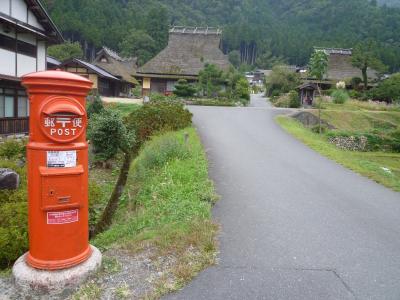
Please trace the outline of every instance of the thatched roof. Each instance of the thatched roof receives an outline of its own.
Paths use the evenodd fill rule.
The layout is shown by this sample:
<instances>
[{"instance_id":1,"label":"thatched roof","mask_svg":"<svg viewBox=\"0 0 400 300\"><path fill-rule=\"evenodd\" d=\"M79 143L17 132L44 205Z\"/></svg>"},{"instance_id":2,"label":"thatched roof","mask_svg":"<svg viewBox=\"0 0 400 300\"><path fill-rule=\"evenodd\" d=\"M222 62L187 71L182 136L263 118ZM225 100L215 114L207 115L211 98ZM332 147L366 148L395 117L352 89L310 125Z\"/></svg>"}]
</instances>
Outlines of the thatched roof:
<instances>
[{"instance_id":1,"label":"thatched roof","mask_svg":"<svg viewBox=\"0 0 400 300\"><path fill-rule=\"evenodd\" d=\"M62 69L70 67L82 67L89 70L94 73L98 75L99 77L109 79L109 80L120 81L120 79L116 77L112 74L103 69L102 68L90 63L76 58L72 58L61 63L60 68Z\"/></svg>"},{"instance_id":2,"label":"thatched roof","mask_svg":"<svg viewBox=\"0 0 400 300\"><path fill-rule=\"evenodd\" d=\"M133 76L135 75L137 67L137 58L123 58L119 56L116 52L104 46L97 54L96 58L93 62L93 64L105 70L110 73L114 76L124 81L135 84L139 84Z\"/></svg>"},{"instance_id":3,"label":"thatched roof","mask_svg":"<svg viewBox=\"0 0 400 300\"><path fill-rule=\"evenodd\" d=\"M167 47L163 50L155 57L138 69L137 76L142 76L149 75L155 77L155 74L178 76L198 76L199 72L203 69L206 63L213 64L222 70L227 71L231 66L227 56L219 49L221 38L221 30L213 28L187 27L173 27L169 33L169 39Z\"/></svg>"},{"instance_id":4,"label":"thatched roof","mask_svg":"<svg viewBox=\"0 0 400 300\"><path fill-rule=\"evenodd\" d=\"M316 46L315 51L324 51L328 56L328 68L326 78L328 80L333 80L335 81L349 79L356 77L362 78L362 74L360 69L353 67L351 61L352 49L332 48L317 48ZM369 68L367 72L369 79L377 79L377 72Z\"/></svg>"},{"instance_id":5,"label":"thatched roof","mask_svg":"<svg viewBox=\"0 0 400 300\"><path fill-rule=\"evenodd\" d=\"M296 88L298 90L315 90L317 89L317 85L315 83L309 82L307 82L301 85Z\"/></svg>"}]
</instances>

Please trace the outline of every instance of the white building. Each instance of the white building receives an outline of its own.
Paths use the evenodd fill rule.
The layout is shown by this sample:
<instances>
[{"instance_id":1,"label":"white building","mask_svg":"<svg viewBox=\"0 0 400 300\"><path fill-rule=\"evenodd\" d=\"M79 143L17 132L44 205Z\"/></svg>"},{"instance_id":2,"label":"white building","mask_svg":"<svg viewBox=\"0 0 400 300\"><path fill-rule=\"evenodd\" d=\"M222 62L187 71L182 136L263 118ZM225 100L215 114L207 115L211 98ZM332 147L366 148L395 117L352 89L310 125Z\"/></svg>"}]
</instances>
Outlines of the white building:
<instances>
[{"instance_id":1,"label":"white building","mask_svg":"<svg viewBox=\"0 0 400 300\"><path fill-rule=\"evenodd\" d=\"M48 45L58 43L63 41L62 35L50 18L43 6L38 0L0 0L0 134L10 134L24 132L28 132L29 128L28 121L29 105L25 89L21 86L20 81L21 76L27 73L46 70L46 54Z\"/></svg>"}]
</instances>

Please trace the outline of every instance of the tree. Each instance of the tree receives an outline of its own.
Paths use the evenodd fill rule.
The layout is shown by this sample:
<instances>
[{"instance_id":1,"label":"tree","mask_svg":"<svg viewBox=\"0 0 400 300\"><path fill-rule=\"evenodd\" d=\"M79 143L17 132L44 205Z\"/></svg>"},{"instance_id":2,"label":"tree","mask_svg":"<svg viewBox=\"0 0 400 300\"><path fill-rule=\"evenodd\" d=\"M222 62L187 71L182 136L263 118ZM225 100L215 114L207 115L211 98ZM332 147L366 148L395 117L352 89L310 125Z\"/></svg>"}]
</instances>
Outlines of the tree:
<instances>
[{"instance_id":1,"label":"tree","mask_svg":"<svg viewBox=\"0 0 400 300\"><path fill-rule=\"evenodd\" d=\"M320 81L322 81L327 71L328 63L328 56L324 51L320 50L314 52L311 58L309 63L310 75L314 77L318 80L317 85L317 87L319 95L318 107L319 121L319 134L323 133L322 132L321 121L321 111L322 99L322 95L320 87Z\"/></svg>"},{"instance_id":2,"label":"tree","mask_svg":"<svg viewBox=\"0 0 400 300\"><path fill-rule=\"evenodd\" d=\"M93 147L96 159L103 162L115 157L119 152L123 152L123 160L119 175L116 184L98 223L96 225L91 234L93 236L103 231L109 227L113 216L117 210L119 201L126 183L132 159L132 148L136 143L135 132L132 130L128 130L124 123L120 114L111 110L104 109L100 113L91 115L88 131L88 136Z\"/></svg>"},{"instance_id":3,"label":"tree","mask_svg":"<svg viewBox=\"0 0 400 300\"><path fill-rule=\"evenodd\" d=\"M93 147L93 151L95 155L95 159L98 161L106 162L111 159L114 158L119 151L127 152L134 139L133 134L129 133L124 124L121 115L113 110L103 109L98 113L92 114L90 120L88 128L88 137Z\"/></svg>"},{"instance_id":4,"label":"tree","mask_svg":"<svg viewBox=\"0 0 400 300\"><path fill-rule=\"evenodd\" d=\"M69 41L62 44L56 45L55 45L48 47L48 55L53 57L61 61L62 61L73 58L82 58L83 54L83 52L81 46L78 42L71 42Z\"/></svg>"},{"instance_id":5,"label":"tree","mask_svg":"<svg viewBox=\"0 0 400 300\"><path fill-rule=\"evenodd\" d=\"M282 65L286 63L284 58L280 56L278 57L274 56L271 51L267 51L265 52L259 56L257 58L255 63L258 68L265 69L270 69L274 67L276 65Z\"/></svg>"},{"instance_id":6,"label":"tree","mask_svg":"<svg viewBox=\"0 0 400 300\"><path fill-rule=\"evenodd\" d=\"M188 83L186 79L179 79L176 85L175 84L174 94L178 96L179 97L192 97L196 92L196 90L194 86Z\"/></svg>"},{"instance_id":7,"label":"tree","mask_svg":"<svg viewBox=\"0 0 400 300\"><path fill-rule=\"evenodd\" d=\"M87 108L87 114L89 118L93 115L101 112L104 110L104 106L100 96L98 95L89 95L87 98L88 101L86 102L88 103Z\"/></svg>"},{"instance_id":8,"label":"tree","mask_svg":"<svg viewBox=\"0 0 400 300\"><path fill-rule=\"evenodd\" d=\"M145 25L145 29L149 36L154 40L155 46L155 52L159 52L167 45L168 39L169 17L166 8L163 6L159 6L156 8L152 8L149 12L146 18Z\"/></svg>"},{"instance_id":9,"label":"tree","mask_svg":"<svg viewBox=\"0 0 400 300\"><path fill-rule=\"evenodd\" d=\"M367 89L368 85L368 77L367 72L369 67L379 72L383 72L386 70L386 66L381 62L377 55L377 43L370 39L364 43L359 43L354 49L352 55L352 65L357 68L361 69L363 79L364 89Z\"/></svg>"},{"instance_id":10,"label":"tree","mask_svg":"<svg viewBox=\"0 0 400 300\"><path fill-rule=\"evenodd\" d=\"M131 30L128 34L119 45L119 49L121 50L121 54L126 57L130 57L134 56L138 57L138 64L142 65L153 57L155 53L156 49L156 44L153 38L143 30Z\"/></svg>"},{"instance_id":11,"label":"tree","mask_svg":"<svg viewBox=\"0 0 400 300\"><path fill-rule=\"evenodd\" d=\"M273 68L271 74L266 79L265 85L266 87L266 96L278 96L284 93L288 93L290 91L294 89L300 84L300 80L298 74L290 70L287 66L283 65L278 65Z\"/></svg>"},{"instance_id":12,"label":"tree","mask_svg":"<svg viewBox=\"0 0 400 300\"><path fill-rule=\"evenodd\" d=\"M390 102L395 102L400 103L400 73L395 73L397 74L394 74L390 77L380 82L377 87L371 90L371 95L370 95L373 99L378 100Z\"/></svg>"},{"instance_id":13,"label":"tree","mask_svg":"<svg viewBox=\"0 0 400 300\"><path fill-rule=\"evenodd\" d=\"M247 79L243 77L241 77L236 83L234 91L235 93L235 97L245 102L246 105L249 102L250 98L250 87L249 83Z\"/></svg>"},{"instance_id":14,"label":"tree","mask_svg":"<svg viewBox=\"0 0 400 300\"><path fill-rule=\"evenodd\" d=\"M228 58L230 62L235 68L239 68L241 62L240 57L240 52L238 50L234 50L230 52L229 51Z\"/></svg>"},{"instance_id":15,"label":"tree","mask_svg":"<svg viewBox=\"0 0 400 300\"><path fill-rule=\"evenodd\" d=\"M204 95L210 97L216 97L218 93L221 89L222 84L224 83L223 72L223 71L219 69L216 65L210 64L206 64L203 70L200 71L199 76L199 85L202 90Z\"/></svg>"}]
</instances>

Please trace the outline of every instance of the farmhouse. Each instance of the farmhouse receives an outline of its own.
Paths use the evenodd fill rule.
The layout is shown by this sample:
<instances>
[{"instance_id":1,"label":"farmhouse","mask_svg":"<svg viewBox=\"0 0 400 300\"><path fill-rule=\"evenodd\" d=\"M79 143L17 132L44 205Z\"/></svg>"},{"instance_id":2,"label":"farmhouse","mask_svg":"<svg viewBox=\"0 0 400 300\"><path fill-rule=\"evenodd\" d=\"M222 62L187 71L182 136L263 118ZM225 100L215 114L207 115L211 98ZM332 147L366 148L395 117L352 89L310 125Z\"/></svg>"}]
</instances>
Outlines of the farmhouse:
<instances>
[{"instance_id":1,"label":"farmhouse","mask_svg":"<svg viewBox=\"0 0 400 300\"><path fill-rule=\"evenodd\" d=\"M314 47L315 51L324 51L328 56L328 66L326 75L325 80L332 84L341 81L349 80L354 77L362 78L361 70L352 66L351 58L352 54L352 49L330 48L324 48ZM368 69L367 73L370 81L376 80L378 78L376 70Z\"/></svg>"},{"instance_id":2,"label":"farmhouse","mask_svg":"<svg viewBox=\"0 0 400 300\"><path fill-rule=\"evenodd\" d=\"M0 134L6 134L25 133L29 131L29 124L28 120L29 110L29 104L25 89L21 86L20 81L21 76L27 73L46 70L46 50L48 45L58 43L63 41L62 35L50 18L40 1L36 0L4 0L0 2Z\"/></svg>"},{"instance_id":3,"label":"farmhouse","mask_svg":"<svg viewBox=\"0 0 400 300\"><path fill-rule=\"evenodd\" d=\"M220 29L205 27L172 27L169 32L169 39L167 47L163 50L155 57L138 69L136 76L142 80L143 88L143 94L147 95L151 92L156 92L166 94L173 92L176 82L180 79L185 79L191 82L197 81L200 72L207 63L216 65L221 70L228 71L231 66L226 55L220 49L222 31Z\"/></svg>"},{"instance_id":4,"label":"farmhouse","mask_svg":"<svg viewBox=\"0 0 400 300\"><path fill-rule=\"evenodd\" d=\"M137 68L137 57L123 58L116 52L108 48L103 46L101 50L98 52L93 64L105 70L122 81L121 86L125 85L125 88L122 88L122 90L130 89L137 85L138 83L134 76L136 72Z\"/></svg>"},{"instance_id":5,"label":"farmhouse","mask_svg":"<svg viewBox=\"0 0 400 300\"><path fill-rule=\"evenodd\" d=\"M132 96L132 89L137 83L136 79L133 76L136 69L136 59L131 58L127 59L123 59L115 52L105 47L103 47L98 53L93 63L90 63L80 59L75 58L64 61L59 67L64 70L73 73L83 76L89 79L93 82L93 90L102 96L111 97L128 97Z\"/></svg>"}]
</instances>

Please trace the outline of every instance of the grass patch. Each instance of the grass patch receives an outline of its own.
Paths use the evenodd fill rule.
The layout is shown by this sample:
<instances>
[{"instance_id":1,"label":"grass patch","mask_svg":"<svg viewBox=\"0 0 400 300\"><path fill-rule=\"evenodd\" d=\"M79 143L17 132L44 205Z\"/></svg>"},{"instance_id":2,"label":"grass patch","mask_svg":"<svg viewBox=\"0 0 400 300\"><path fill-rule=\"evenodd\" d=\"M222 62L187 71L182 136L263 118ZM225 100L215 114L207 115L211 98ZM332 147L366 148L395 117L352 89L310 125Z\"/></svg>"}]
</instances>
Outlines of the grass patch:
<instances>
[{"instance_id":1,"label":"grass patch","mask_svg":"<svg viewBox=\"0 0 400 300\"><path fill-rule=\"evenodd\" d=\"M400 124L400 112L390 111L356 111L334 110L322 110L322 119L326 121L332 125L336 128L340 130L351 131L357 131L362 130L365 132L376 130L382 131L383 130L392 130L397 128ZM312 110L313 114L318 115L318 111Z\"/></svg>"},{"instance_id":2,"label":"grass patch","mask_svg":"<svg viewBox=\"0 0 400 300\"><path fill-rule=\"evenodd\" d=\"M121 103L115 102L109 103L103 102L103 104L104 106L112 109L119 112L123 117L127 116L132 112L136 110L140 107L140 105L132 103L133 104L125 103Z\"/></svg>"},{"instance_id":3,"label":"grass patch","mask_svg":"<svg viewBox=\"0 0 400 300\"><path fill-rule=\"evenodd\" d=\"M92 282L90 282L85 284L72 296L72 300L89 300L100 299L102 291L102 289L96 284Z\"/></svg>"},{"instance_id":4,"label":"grass patch","mask_svg":"<svg viewBox=\"0 0 400 300\"><path fill-rule=\"evenodd\" d=\"M325 102L321 105L323 109L335 110L358 111L395 111L400 112L400 106L398 105L388 105L384 103L369 102L367 101L350 100L342 104L336 104L332 102Z\"/></svg>"},{"instance_id":5,"label":"grass patch","mask_svg":"<svg viewBox=\"0 0 400 300\"><path fill-rule=\"evenodd\" d=\"M12 273L12 269L11 268L7 268L7 269L0 270L0 278L8 278L10 277Z\"/></svg>"},{"instance_id":6,"label":"grass patch","mask_svg":"<svg viewBox=\"0 0 400 300\"><path fill-rule=\"evenodd\" d=\"M329 143L324 135L321 136L303 127L303 125L297 121L285 116L277 116L277 122L287 131L314 150L348 168L362 175L367 177L396 191L400 191L400 154L395 153L377 152L358 152L341 150ZM390 172L385 171L384 167L390 170Z\"/></svg>"},{"instance_id":7,"label":"grass patch","mask_svg":"<svg viewBox=\"0 0 400 300\"><path fill-rule=\"evenodd\" d=\"M153 297L162 295L170 291L180 288L200 271L215 262L216 250L216 242L215 237L219 227L211 221L211 209L213 204L217 199L212 182L208 179L208 163L202 146L194 127L175 132L170 132L154 138L145 144L136 160L132 164L127 184L121 202L110 229L96 236L91 243L103 250L117 247L136 253L150 247L155 250L155 256L167 256L171 255L177 258L177 262L174 266L172 272L175 279L173 284L160 281Z\"/></svg>"},{"instance_id":8,"label":"grass patch","mask_svg":"<svg viewBox=\"0 0 400 300\"><path fill-rule=\"evenodd\" d=\"M185 101L185 103L189 105L208 106L226 106L231 107L238 106L241 104L240 103L233 100L225 99L211 99L203 98L205 99L199 98L201 99L193 99Z\"/></svg>"},{"instance_id":9,"label":"grass patch","mask_svg":"<svg viewBox=\"0 0 400 300\"><path fill-rule=\"evenodd\" d=\"M208 166L202 146L194 129L190 128L185 130L167 134L155 138L146 144L138 158L133 163L124 195L112 228L96 237L92 242L103 250L117 242L121 243L137 238L139 233L146 231L146 235L151 236L150 232L162 232L164 226L173 224L184 225L198 219L209 220L211 207L216 198L213 186L208 177ZM170 146L170 140L174 140L185 149L183 158L180 151L175 154L180 157L166 156L168 161L163 161L160 166L160 161L148 154L148 149L154 148L154 156L160 151L158 143L163 141ZM186 132L189 136L186 144L184 136Z\"/></svg>"}]
</instances>

